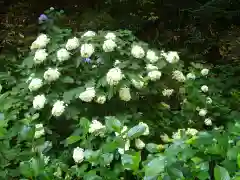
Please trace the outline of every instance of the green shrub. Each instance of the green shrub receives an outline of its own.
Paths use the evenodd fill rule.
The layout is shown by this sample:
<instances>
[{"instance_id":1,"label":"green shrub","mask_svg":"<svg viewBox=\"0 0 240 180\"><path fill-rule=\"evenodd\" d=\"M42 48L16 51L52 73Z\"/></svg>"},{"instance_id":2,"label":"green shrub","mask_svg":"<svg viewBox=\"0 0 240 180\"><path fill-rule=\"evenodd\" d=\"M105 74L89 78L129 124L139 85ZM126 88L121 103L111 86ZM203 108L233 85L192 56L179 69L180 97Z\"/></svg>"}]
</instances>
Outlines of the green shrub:
<instances>
[{"instance_id":1,"label":"green shrub","mask_svg":"<svg viewBox=\"0 0 240 180\"><path fill-rule=\"evenodd\" d=\"M237 162L239 165L239 143L237 139L239 135L239 123L229 130L215 130L208 132L200 132L192 128L186 128L190 124L194 127L201 129L218 125L217 119L213 119L215 103L211 85L205 84L205 80L209 77L209 70L203 68L195 69L185 77L183 64L177 52L166 52L151 48L145 43L138 40L130 31L122 30L112 32L100 31L96 33L92 31L72 33L70 29L58 27L55 20L61 13L50 10L40 18L42 24L41 28L45 33L40 34L30 47L31 51L20 67L16 67L16 72L20 72L12 89L4 92L0 97L0 109L4 116L0 122L0 139L1 145L0 176L4 179L77 179L208 179L213 176L217 179L229 179L237 175ZM173 130L179 130L172 135Z\"/></svg>"}]
</instances>

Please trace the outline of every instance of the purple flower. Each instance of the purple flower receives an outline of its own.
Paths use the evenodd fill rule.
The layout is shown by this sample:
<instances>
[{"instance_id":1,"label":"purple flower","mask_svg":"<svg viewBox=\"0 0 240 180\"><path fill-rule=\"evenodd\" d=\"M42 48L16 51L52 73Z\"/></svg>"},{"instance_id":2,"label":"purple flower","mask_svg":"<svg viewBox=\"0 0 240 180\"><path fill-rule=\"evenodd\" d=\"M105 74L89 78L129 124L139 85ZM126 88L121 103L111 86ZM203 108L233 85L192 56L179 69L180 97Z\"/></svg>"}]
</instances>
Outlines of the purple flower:
<instances>
[{"instance_id":1,"label":"purple flower","mask_svg":"<svg viewBox=\"0 0 240 180\"><path fill-rule=\"evenodd\" d=\"M91 61L91 59L90 58L86 58L85 57L84 62L90 63Z\"/></svg>"},{"instance_id":2,"label":"purple flower","mask_svg":"<svg viewBox=\"0 0 240 180\"><path fill-rule=\"evenodd\" d=\"M48 18L45 14L41 14L38 19L40 23L41 23L48 20Z\"/></svg>"}]
</instances>

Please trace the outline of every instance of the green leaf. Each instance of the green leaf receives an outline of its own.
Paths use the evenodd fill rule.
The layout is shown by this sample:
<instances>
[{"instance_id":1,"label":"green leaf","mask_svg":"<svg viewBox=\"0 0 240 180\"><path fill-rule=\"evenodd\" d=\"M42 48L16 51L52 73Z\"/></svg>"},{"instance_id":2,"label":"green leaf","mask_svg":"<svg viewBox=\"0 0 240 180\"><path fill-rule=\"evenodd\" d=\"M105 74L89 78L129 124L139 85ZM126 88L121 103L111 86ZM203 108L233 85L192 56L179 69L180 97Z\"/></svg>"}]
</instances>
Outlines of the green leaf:
<instances>
[{"instance_id":1,"label":"green leaf","mask_svg":"<svg viewBox=\"0 0 240 180\"><path fill-rule=\"evenodd\" d=\"M141 156L140 152L132 152L134 153L125 154L124 153L121 157L122 164L126 170L130 170L137 171L139 167L139 164L141 160Z\"/></svg>"},{"instance_id":2,"label":"green leaf","mask_svg":"<svg viewBox=\"0 0 240 180\"><path fill-rule=\"evenodd\" d=\"M240 153L238 153L237 160L238 167L240 168Z\"/></svg>"},{"instance_id":3,"label":"green leaf","mask_svg":"<svg viewBox=\"0 0 240 180\"><path fill-rule=\"evenodd\" d=\"M223 167L217 165L214 169L214 176L215 180L230 180L231 179L227 170Z\"/></svg>"},{"instance_id":4,"label":"green leaf","mask_svg":"<svg viewBox=\"0 0 240 180\"><path fill-rule=\"evenodd\" d=\"M145 170L145 175L148 176L156 176L160 174L160 173L164 171L165 165L165 157L163 156L159 156L161 157L158 157L152 160L147 164L146 163Z\"/></svg>"},{"instance_id":5,"label":"green leaf","mask_svg":"<svg viewBox=\"0 0 240 180\"><path fill-rule=\"evenodd\" d=\"M69 76L66 76L60 80L64 83L66 83L70 84L74 83L74 79L73 78Z\"/></svg>"},{"instance_id":6,"label":"green leaf","mask_svg":"<svg viewBox=\"0 0 240 180\"><path fill-rule=\"evenodd\" d=\"M113 154L111 153L104 153L106 154L102 154L101 157L101 161L100 161L102 165L110 165L111 161L112 163L113 158Z\"/></svg>"},{"instance_id":7,"label":"green leaf","mask_svg":"<svg viewBox=\"0 0 240 180\"><path fill-rule=\"evenodd\" d=\"M122 128L122 125L120 121L114 117L110 116L106 117L105 118L105 123L108 130L120 133Z\"/></svg>"},{"instance_id":8,"label":"green leaf","mask_svg":"<svg viewBox=\"0 0 240 180\"><path fill-rule=\"evenodd\" d=\"M179 178L184 178L182 171L176 168L172 167L171 167L169 168L168 169L168 174L172 177L174 177L174 179Z\"/></svg>"},{"instance_id":9,"label":"green leaf","mask_svg":"<svg viewBox=\"0 0 240 180\"><path fill-rule=\"evenodd\" d=\"M29 163L30 162L21 162L20 165L20 171L23 176L29 178L33 176L33 172Z\"/></svg>"},{"instance_id":10,"label":"green leaf","mask_svg":"<svg viewBox=\"0 0 240 180\"><path fill-rule=\"evenodd\" d=\"M71 136L67 138L67 143L68 145L78 142L80 139L81 141L81 136Z\"/></svg>"},{"instance_id":11,"label":"green leaf","mask_svg":"<svg viewBox=\"0 0 240 180\"><path fill-rule=\"evenodd\" d=\"M129 139L133 139L139 137L140 136L145 132L146 128L146 127L142 125L139 125L135 126L128 131L127 135Z\"/></svg>"},{"instance_id":12,"label":"green leaf","mask_svg":"<svg viewBox=\"0 0 240 180\"><path fill-rule=\"evenodd\" d=\"M156 144L152 143L148 143L146 146L146 148L150 153L154 153L159 152L159 146Z\"/></svg>"},{"instance_id":13,"label":"green leaf","mask_svg":"<svg viewBox=\"0 0 240 180\"><path fill-rule=\"evenodd\" d=\"M26 58L25 58L23 62L23 65L29 67L27 68L32 68L34 64L33 58L34 57L30 56Z\"/></svg>"}]
</instances>

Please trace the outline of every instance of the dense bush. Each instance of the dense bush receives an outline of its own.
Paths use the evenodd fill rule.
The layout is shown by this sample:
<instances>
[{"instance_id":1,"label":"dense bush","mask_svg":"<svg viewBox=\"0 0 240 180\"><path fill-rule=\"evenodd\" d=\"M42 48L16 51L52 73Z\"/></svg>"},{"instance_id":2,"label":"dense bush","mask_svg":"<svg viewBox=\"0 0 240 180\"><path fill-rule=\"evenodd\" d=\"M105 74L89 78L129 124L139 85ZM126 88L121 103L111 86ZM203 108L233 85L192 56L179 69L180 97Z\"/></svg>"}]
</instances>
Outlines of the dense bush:
<instances>
[{"instance_id":1,"label":"dense bush","mask_svg":"<svg viewBox=\"0 0 240 180\"><path fill-rule=\"evenodd\" d=\"M13 68L10 72L15 81L9 88L9 80L2 78L1 86L6 87L0 97L0 110L4 114L0 122L0 156L0 177L4 179L107 179L203 179L237 179L239 175L240 157L239 134L240 136L239 113L235 111L230 112L230 104L219 101L220 97L208 69L196 63L187 71L177 52L154 49L146 43L140 41L128 30L111 31L101 31L73 32L67 28L60 28L58 19L62 13L50 9L40 16L41 32L31 45L29 56L23 59L23 63ZM231 123L228 128L224 128L227 123ZM5 77L9 77L9 73L4 73Z\"/></svg>"}]
</instances>

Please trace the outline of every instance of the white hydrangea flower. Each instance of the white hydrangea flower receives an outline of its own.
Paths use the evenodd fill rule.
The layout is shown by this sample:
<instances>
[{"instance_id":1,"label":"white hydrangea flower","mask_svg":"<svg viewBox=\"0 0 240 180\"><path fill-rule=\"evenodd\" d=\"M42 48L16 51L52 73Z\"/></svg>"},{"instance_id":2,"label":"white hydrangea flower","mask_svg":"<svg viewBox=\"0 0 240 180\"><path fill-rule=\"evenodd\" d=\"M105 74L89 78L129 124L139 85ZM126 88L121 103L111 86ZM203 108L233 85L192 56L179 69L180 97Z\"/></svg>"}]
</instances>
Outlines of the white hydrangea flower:
<instances>
[{"instance_id":1,"label":"white hydrangea flower","mask_svg":"<svg viewBox=\"0 0 240 180\"><path fill-rule=\"evenodd\" d=\"M131 96L130 89L126 87L124 87L120 89L119 92L119 96L121 100L126 101L130 101L131 100Z\"/></svg>"},{"instance_id":2,"label":"white hydrangea flower","mask_svg":"<svg viewBox=\"0 0 240 180\"><path fill-rule=\"evenodd\" d=\"M89 58L94 52L94 46L91 44L83 44L81 47L81 56L85 58Z\"/></svg>"},{"instance_id":3,"label":"white hydrangea flower","mask_svg":"<svg viewBox=\"0 0 240 180\"><path fill-rule=\"evenodd\" d=\"M188 73L186 77L187 77L187 79L195 80L196 78L195 74L191 73Z\"/></svg>"},{"instance_id":4,"label":"white hydrangea flower","mask_svg":"<svg viewBox=\"0 0 240 180\"><path fill-rule=\"evenodd\" d=\"M142 149L145 147L145 144L141 139L137 138L139 139L135 139L135 144L136 148L141 150Z\"/></svg>"},{"instance_id":5,"label":"white hydrangea flower","mask_svg":"<svg viewBox=\"0 0 240 180\"><path fill-rule=\"evenodd\" d=\"M44 129L43 124L36 124L35 127L35 131L34 138L38 139L39 138L45 134L45 130Z\"/></svg>"},{"instance_id":6,"label":"white hydrangea flower","mask_svg":"<svg viewBox=\"0 0 240 180\"><path fill-rule=\"evenodd\" d=\"M207 112L207 110L205 109L200 109L199 112L199 116L203 117L206 116Z\"/></svg>"},{"instance_id":7,"label":"white hydrangea flower","mask_svg":"<svg viewBox=\"0 0 240 180\"><path fill-rule=\"evenodd\" d=\"M102 47L105 53L106 52L110 52L114 51L114 50L117 46L117 45L113 40L109 39L107 40L105 40L102 46Z\"/></svg>"},{"instance_id":8,"label":"white hydrangea flower","mask_svg":"<svg viewBox=\"0 0 240 180\"><path fill-rule=\"evenodd\" d=\"M151 79L149 80L155 81L160 79L162 74L161 72L157 70L153 70L153 71L148 72L148 77Z\"/></svg>"},{"instance_id":9,"label":"white hydrangea flower","mask_svg":"<svg viewBox=\"0 0 240 180\"><path fill-rule=\"evenodd\" d=\"M75 49L79 47L80 44L78 38L74 37L75 38L68 39L68 40L65 47L66 47L67 50L70 51Z\"/></svg>"},{"instance_id":10,"label":"white hydrangea flower","mask_svg":"<svg viewBox=\"0 0 240 180\"><path fill-rule=\"evenodd\" d=\"M46 60L48 55L48 52L47 54L46 49L38 49L35 53L34 60L35 64L40 64Z\"/></svg>"},{"instance_id":11,"label":"white hydrangea flower","mask_svg":"<svg viewBox=\"0 0 240 180\"><path fill-rule=\"evenodd\" d=\"M130 148L130 140L127 140L125 144L125 147L123 148L118 148L118 150L119 154L123 155L126 150L127 152Z\"/></svg>"},{"instance_id":12,"label":"white hydrangea flower","mask_svg":"<svg viewBox=\"0 0 240 180\"><path fill-rule=\"evenodd\" d=\"M202 86L201 87L201 91L204 92L208 92L208 86L204 85Z\"/></svg>"},{"instance_id":13,"label":"white hydrangea flower","mask_svg":"<svg viewBox=\"0 0 240 180\"><path fill-rule=\"evenodd\" d=\"M194 136L198 133L198 130L197 130L193 128L188 128L186 132L186 134Z\"/></svg>"},{"instance_id":14,"label":"white hydrangea flower","mask_svg":"<svg viewBox=\"0 0 240 180\"><path fill-rule=\"evenodd\" d=\"M151 64L147 64L146 67L147 71L159 70L158 69L158 67Z\"/></svg>"},{"instance_id":15,"label":"white hydrangea flower","mask_svg":"<svg viewBox=\"0 0 240 180\"><path fill-rule=\"evenodd\" d=\"M146 56L147 59L152 63L154 63L158 61L159 57L155 55L157 54L153 51L152 50L148 50Z\"/></svg>"},{"instance_id":16,"label":"white hydrangea flower","mask_svg":"<svg viewBox=\"0 0 240 180\"><path fill-rule=\"evenodd\" d=\"M37 38L32 44L31 46L31 50L43 48L47 47L46 46L50 41L50 40L47 36L46 34L40 34Z\"/></svg>"},{"instance_id":17,"label":"white hydrangea flower","mask_svg":"<svg viewBox=\"0 0 240 180\"><path fill-rule=\"evenodd\" d=\"M116 35L114 33L110 32L108 32L105 36L105 38L111 40L115 40L116 39Z\"/></svg>"},{"instance_id":18,"label":"white hydrangea flower","mask_svg":"<svg viewBox=\"0 0 240 180\"><path fill-rule=\"evenodd\" d=\"M99 95L96 99L96 102L100 104L104 104L106 101L106 96L102 95L100 97Z\"/></svg>"},{"instance_id":19,"label":"white hydrangea flower","mask_svg":"<svg viewBox=\"0 0 240 180\"><path fill-rule=\"evenodd\" d=\"M208 75L209 71L210 70L205 68L201 70L201 74L204 76Z\"/></svg>"},{"instance_id":20,"label":"white hydrangea flower","mask_svg":"<svg viewBox=\"0 0 240 180\"><path fill-rule=\"evenodd\" d=\"M206 118L204 121L205 125L210 126L212 126L212 120L210 118Z\"/></svg>"},{"instance_id":21,"label":"white hydrangea flower","mask_svg":"<svg viewBox=\"0 0 240 180\"><path fill-rule=\"evenodd\" d=\"M144 57L145 55L144 49L140 46L138 45L134 45L131 50L131 54L134 55L132 56L139 59Z\"/></svg>"},{"instance_id":22,"label":"white hydrangea flower","mask_svg":"<svg viewBox=\"0 0 240 180\"><path fill-rule=\"evenodd\" d=\"M208 104L212 104L212 99L209 97L206 98L206 103Z\"/></svg>"},{"instance_id":23,"label":"white hydrangea flower","mask_svg":"<svg viewBox=\"0 0 240 180\"><path fill-rule=\"evenodd\" d=\"M32 79L28 87L31 92L34 91L35 91L42 87L43 83L42 79L37 78L33 78L35 79Z\"/></svg>"},{"instance_id":24,"label":"white hydrangea flower","mask_svg":"<svg viewBox=\"0 0 240 180\"><path fill-rule=\"evenodd\" d=\"M131 79L131 81L134 87L138 89L141 89L144 85L143 77L141 76L139 76L139 79Z\"/></svg>"},{"instance_id":25,"label":"white hydrangea flower","mask_svg":"<svg viewBox=\"0 0 240 180\"><path fill-rule=\"evenodd\" d=\"M166 134L164 134L160 136L162 141L165 142L169 142L169 140L170 140L168 135Z\"/></svg>"},{"instance_id":26,"label":"white hydrangea flower","mask_svg":"<svg viewBox=\"0 0 240 180\"><path fill-rule=\"evenodd\" d=\"M166 53L163 52L162 55L165 57L166 61L172 64L177 63L179 60L180 59L178 53L174 51L170 51Z\"/></svg>"},{"instance_id":27,"label":"white hydrangea flower","mask_svg":"<svg viewBox=\"0 0 240 180\"><path fill-rule=\"evenodd\" d=\"M108 72L106 76L106 80L107 82L110 86L117 85L119 82L120 81L122 80L123 76L121 69L117 67L113 68L111 68Z\"/></svg>"},{"instance_id":28,"label":"white hydrangea flower","mask_svg":"<svg viewBox=\"0 0 240 180\"><path fill-rule=\"evenodd\" d=\"M126 133L128 129L128 127L127 126L123 126L122 131L121 129L121 134L124 134L125 134L125 135L123 135L123 138L127 138L126 137ZM117 132L115 132L115 135L117 136L121 135Z\"/></svg>"},{"instance_id":29,"label":"white hydrangea flower","mask_svg":"<svg viewBox=\"0 0 240 180\"><path fill-rule=\"evenodd\" d=\"M77 148L74 148L73 153L73 158L76 164L77 163L81 163L84 159L84 149L83 149L79 147L75 147Z\"/></svg>"},{"instance_id":30,"label":"white hydrangea flower","mask_svg":"<svg viewBox=\"0 0 240 180\"><path fill-rule=\"evenodd\" d=\"M114 65L115 67L119 65L121 62L119 60L115 60Z\"/></svg>"},{"instance_id":31,"label":"white hydrangea flower","mask_svg":"<svg viewBox=\"0 0 240 180\"><path fill-rule=\"evenodd\" d=\"M70 53L64 48L62 48L58 50L57 53L57 57L58 61L62 62L68 60L70 57Z\"/></svg>"},{"instance_id":32,"label":"white hydrangea flower","mask_svg":"<svg viewBox=\"0 0 240 180\"><path fill-rule=\"evenodd\" d=\"M163 96L165 96L170 97L174 91L173 89L164 89L162 92Z\"/></svg>"},{"instance_id":33,"label":"white hydrangea flower","mask_svg":"<svg viewBox=\"0 0 240 180\"><path fill-rule=\"evenodd\" d=\"M180 131L176 131L178 132L175 132L172 134L172 138L176 140L179 139L181 139Z\"/></svg>"},{"instance_id":34,"label":"white hydrangea flower","mask_svg":"<svg viewBox=\"0 0 240 180\"><path fill-rule=\"evenodd\" d=\"M54 104L52 110L52 115L56 117L61 116L59 115L63 115L62 114L65 110L66 106L63 101L57 100Z\"/></svg>"},{"instance_id":35,"label":"white hydrangea flower","mask_svg":"<svg viewBox=\"0 0 240 180\"><path fill-rule=\"evenodd\" d=\"M96 120L93 120L91 124L90 125L89 129L89 133L93 133L103 129L106 127L103 125L102 124L102 123Z\"/></svg>"},{"instance_id":36,"label":"white hydrangea flower","mask_svg":"<svg viewBox=\"0 0 240 180\"><path fill-rule=\"evenodd\" d=\"M173 77L171 78L175 79L180 82L184 82L186 79L186 78L182 72L178 70L175 70L175 72L174 70L172 75Z\"/></svg>"},{"instance_id":37,"label":"white hydrangea flower","mask_svg":"<svg viewBox=\"0 0 240 180\"><path fill-rule=\"evenodd\" d=\"M38 95L34 97L33 104L34 109L35 109L39 110L43 108L46 103L46 99L45 95L41 94L43 95Z\"/></svg>"},{"instance_id":38,"label":"white hydrangea flower","mask_svg":"<svg viewBox=\"0 0 240 180\"><path fill-rule=\"evenodd\" d=\"M60 77L60 73L57 68L53 69L54 68L50 68L46 71L45 71L44 75L44 79L49 82L55 81L56 80Z\"/></svg>"},{"instance_id":39,"label":"white hydrangea flower","mask_svg":"<svg viewBox=\"0 0 240 180\"><path fill-rule=\"evenodd\" d=\"M146 128L144 133L142 134L146 136L149 135L149 128L147 124L142 122L140 122L139 125L141 125L145 127Z\"/></svg>"},{"instance_id":40,"label":"white hydrangea flower","mask_svg":"<svg viewBox=\"0 0 240 180\"><path fill-rule=\"evenodd\" d=\"M96 92L94 88L95 87L88 87L90 88L86 88L86 90L84 92L80 93L79 97L82 101L87 102L91 102L94 98L96 94Z\"/></svg>"},{"instance_id":41,"label":"white hydrangea flower","mask_svg":"<svg viewBox=\"0 0 240 180\"><path fill-rule=\"evenodd\" d=\"M82 36L83 37L92 37L96 36L96 33L93 31L89 31L85 32Z\"/></svg>"}]
</instances>

